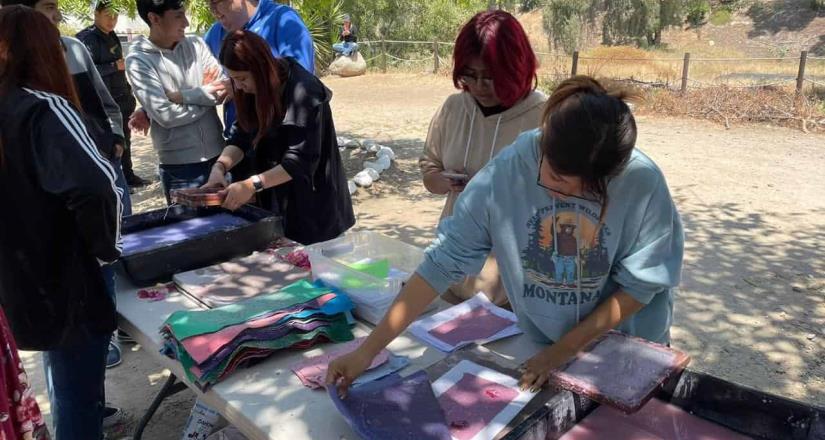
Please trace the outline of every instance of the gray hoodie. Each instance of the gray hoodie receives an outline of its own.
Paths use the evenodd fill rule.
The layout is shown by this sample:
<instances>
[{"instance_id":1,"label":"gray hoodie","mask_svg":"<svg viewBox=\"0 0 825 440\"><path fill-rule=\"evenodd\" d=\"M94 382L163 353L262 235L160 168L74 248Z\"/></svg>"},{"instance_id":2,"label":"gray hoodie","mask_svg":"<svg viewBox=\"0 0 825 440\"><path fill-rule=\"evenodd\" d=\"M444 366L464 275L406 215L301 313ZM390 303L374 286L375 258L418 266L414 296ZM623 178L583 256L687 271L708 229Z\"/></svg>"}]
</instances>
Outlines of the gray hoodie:
<instances>
[{"instance_id":1,"label":"gray hoodie","mask_svg":"<svg viewBox=\"0 0 825 440\"><path fill-rule=\"evenodd\" d=\"M151 135L154 147L158 153L160 165L173 165L195 163L209 160L219 155L224 147L221 122L216 111L218 100L203 88L204 73L211 68L215 68L223 75L221 67L201 38L196 36L188 36L170 50L160 48L143 35L135 40L126 59L126 72L137 98L151 120ZM180 91L183 97L183 104L175 104L168 99L166 93Z\"/></svg>"}]
</instances>

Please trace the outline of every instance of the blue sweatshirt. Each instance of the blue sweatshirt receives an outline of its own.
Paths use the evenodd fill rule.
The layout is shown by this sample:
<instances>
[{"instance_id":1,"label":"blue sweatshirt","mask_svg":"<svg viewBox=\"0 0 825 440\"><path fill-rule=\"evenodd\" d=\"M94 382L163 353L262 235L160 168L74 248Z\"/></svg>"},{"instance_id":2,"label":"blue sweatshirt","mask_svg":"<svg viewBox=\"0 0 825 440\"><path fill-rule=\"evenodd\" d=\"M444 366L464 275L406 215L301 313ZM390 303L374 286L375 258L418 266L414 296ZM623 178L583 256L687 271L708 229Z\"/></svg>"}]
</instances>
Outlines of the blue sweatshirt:
<instances>
[{"instance_id":1,"label":"blue sweatshirt","mask_svg":"<svg viewBox=\"0 0 825 440\"><path fill-rule=\"evenodd\" d=\"M599 202L576 198L556 199L538 183L541 131L533 130L521 134L512 146L501 153L472 179L456 203L453 215L439 224L437 237L417 271L440 294L467 275L478 274L491 251L495 254L506 291L521 328L536 341L546 343L557 341L603 301L621 289L646 306L625 321L616 329L653 341L667 343L672 319L673 297L672 290L680 281L684 237L681 222L661 171L646 155L635 149L625 170L608 183L608 204L603 226L598 229L601 207Z\"/></svg>"},{"instance_id":2,"label":"blue sweatshirt","mask_svg":"<svg viewBox=\"0 0 825 440\"><path fill-rule=\"evenodd\" d=\"M270 46L274 57L294 57L308 72L315 73L314 67L315 55L313 41L308 29L297 12L288 6L275 3L271 0L260 0L256 11L244 28L264 38ZM223 41L227 33L221 24L216 22L208 31L204 38L214 56L218 60ZM233 103L228 103L224 108L225 135L228 136L228 132L236 118L236 111Z\"/></svg>"}]
</instances>

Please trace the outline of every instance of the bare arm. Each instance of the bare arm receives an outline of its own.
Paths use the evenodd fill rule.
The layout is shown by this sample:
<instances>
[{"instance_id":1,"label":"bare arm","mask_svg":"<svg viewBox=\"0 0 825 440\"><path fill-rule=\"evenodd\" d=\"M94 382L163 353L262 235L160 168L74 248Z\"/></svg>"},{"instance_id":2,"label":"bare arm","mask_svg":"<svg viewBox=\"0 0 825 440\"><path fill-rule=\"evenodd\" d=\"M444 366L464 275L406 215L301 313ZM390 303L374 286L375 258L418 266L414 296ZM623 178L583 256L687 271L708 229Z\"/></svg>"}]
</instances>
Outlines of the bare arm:
<instances>
[{"instance_id":1,"label":"bare arm","mask_svg":"<svg viewBox=\"0 0 825 440\"><path fill-rule=\"evenodd\" d=\"M330 384L337 384L339 394L344 395L351 384L370 364L373 358L393 340L401 334L426 308L439 295L419 274L414 274L396 298L383 319L357 350L332 362L329 367L326 382Z\"/></svg>"},{"instance_id":2,"label":"bare arm","mask_svg":"<svg viewBox=\"0 0 825 440\"><path fill-rule=\"evenodd\" d=\"M555 343L549 346L525 363L524 372L519 384L524 389L529 388L537 391L547 380L551 371L559 367L582 350L592 341L603 334L619 325L622 321L641 310L645 306L623 290L618 290L600 305L582 321L566 333Z\"/></svg>"}]
</instances>

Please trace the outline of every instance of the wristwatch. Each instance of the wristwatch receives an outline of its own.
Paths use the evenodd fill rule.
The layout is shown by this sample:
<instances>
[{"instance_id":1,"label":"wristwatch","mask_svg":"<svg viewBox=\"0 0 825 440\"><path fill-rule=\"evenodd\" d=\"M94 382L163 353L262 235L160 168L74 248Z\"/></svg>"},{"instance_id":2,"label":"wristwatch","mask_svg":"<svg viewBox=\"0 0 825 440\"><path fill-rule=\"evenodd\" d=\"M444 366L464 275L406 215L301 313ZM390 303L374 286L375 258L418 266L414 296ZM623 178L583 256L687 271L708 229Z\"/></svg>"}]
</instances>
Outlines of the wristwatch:
<instances>
[{"instance_id":1,"label":"wristwatch","mask_svg":"<svg viewBox=\"0 0 825 440\"><path fill-rule=\"evenodd\" d=\"M251 178L254 188L256 192L260 192L265 189L262 181L259 175L253 175Z\"/></svg>"}]
</instances>

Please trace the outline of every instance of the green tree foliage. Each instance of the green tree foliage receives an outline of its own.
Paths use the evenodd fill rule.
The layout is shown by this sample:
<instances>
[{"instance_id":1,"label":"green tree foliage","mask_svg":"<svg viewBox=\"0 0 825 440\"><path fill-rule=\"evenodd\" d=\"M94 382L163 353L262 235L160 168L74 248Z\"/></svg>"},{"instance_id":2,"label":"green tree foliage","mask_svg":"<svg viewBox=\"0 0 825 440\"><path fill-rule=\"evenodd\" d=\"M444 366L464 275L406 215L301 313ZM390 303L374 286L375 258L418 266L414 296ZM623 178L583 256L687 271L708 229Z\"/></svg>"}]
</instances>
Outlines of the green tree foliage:
<instances>
[{"instance_id":1,"label":"green tree foliage","mask_svg":"<svg viewBox=\"0 0 825 440\"><path fill-rule=\"evenodd\" d=\"M662 31L671 26L681 26L688 18L697 24L703 22L710 11L709 0L547 0L543 9L543 23L554 47L570 52L581 46L584 33L596 23L596 16L601 18L603 43L607 45L622 45L633 44L644 47L661 45Z\"/></svg>"},{"instance_id":2,"label":"green tree foliage","mask_svg":"<svg viewBox=\"0 0 825 440\"><path fill-rule=\"evenodd\" d=\"M711 6L708 0L691 0L687 2L686 20L691 26L696 27L705 24L707 21L711 11Z\"/></svg>"},{"instance_id":3,"label":"green tree foliage","mask_svg":"<svg viewBox=\"0 0 825 440\"><path fill-rule=\"evenodd\" d=\"M684 1L678 0L606 0L603 5L605 9L605 15L603 23L603 43L608 44L625 44L634 43L640 46L653 46L661 44L661 34L664 29L671 26L681 25L684 21Z\"/></svg>"},{"instance_id":4,"label":"green tree foliage","mask_svg":"<svg viewBox=\"0 0 825 440\"><path fill-rule=\"evenodd\" d=\"M594 10L590 0L549 0L545 5L542 11L543 27L548 36L552 45L556 50L561 49L569 54L580 47L583 39L583 28L592 24L592 14Z\"/></svg>"},{"instance_id":5,"label":"green tree foliage","mask_svg":"<svg viewBox=\"0 0 825 440\"><path fill-rule=\"evenodd\" d=\"M444 41L453 41L463 23L479 11L487 8L487 0L343 0L343 11L351 15L355 24L358 25L362 39L375 40L381 39L427 41L437 40Z\"/></svg>"}]
</instances>

